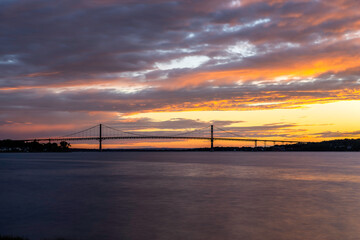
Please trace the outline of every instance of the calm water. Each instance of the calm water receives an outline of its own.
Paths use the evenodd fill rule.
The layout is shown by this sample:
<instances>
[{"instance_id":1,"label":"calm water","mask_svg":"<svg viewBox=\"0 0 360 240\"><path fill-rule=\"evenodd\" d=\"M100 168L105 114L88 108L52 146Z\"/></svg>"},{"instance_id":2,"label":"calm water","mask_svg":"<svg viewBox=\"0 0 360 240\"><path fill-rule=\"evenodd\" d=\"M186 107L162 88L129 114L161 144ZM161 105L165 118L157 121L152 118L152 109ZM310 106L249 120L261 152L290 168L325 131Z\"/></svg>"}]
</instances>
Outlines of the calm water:
<instances>
[{"instance_id":1,"label":"calm water","mask_svg":"<svg viewBox=\"0 0 360 240\"><path fill-rule=\"evenodd\" d=\"M360 153L249 153L241 152L227 153L175 152L171 153L159 152L105 153L54 153L24 154L0 154L0 234L13 234L35 239L62 237L69 239L112 240L121 239L164 239L219 240L223 239L270 240L310 240L314 239L329 240L360 239Z\"/></svg>"}]
</instances>

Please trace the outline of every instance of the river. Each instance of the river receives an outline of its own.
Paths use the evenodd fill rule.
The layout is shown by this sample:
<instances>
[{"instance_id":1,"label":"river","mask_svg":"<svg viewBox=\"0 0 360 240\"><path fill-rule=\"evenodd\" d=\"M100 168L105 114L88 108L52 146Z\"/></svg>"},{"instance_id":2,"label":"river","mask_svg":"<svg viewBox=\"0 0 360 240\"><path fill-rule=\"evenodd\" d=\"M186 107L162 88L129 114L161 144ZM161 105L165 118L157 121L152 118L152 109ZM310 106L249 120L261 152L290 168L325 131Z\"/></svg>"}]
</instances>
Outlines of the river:
<instances>
[{"instance_id":1,"label":"river","mask_svg":"<svg viewBox=\"0 0 360 240\"><path fill-rule=\"evenodd\" d=\"M26 237L31 240L61 238L78 240L139 239L149 240L154 239L174 240L178 239L205 240L239 239L254 240L316 240L337 240L360 239L360 153L349 152L103 152L79 152L75 153L0 153L0 234Z\"/></svg>"}]
</instances>

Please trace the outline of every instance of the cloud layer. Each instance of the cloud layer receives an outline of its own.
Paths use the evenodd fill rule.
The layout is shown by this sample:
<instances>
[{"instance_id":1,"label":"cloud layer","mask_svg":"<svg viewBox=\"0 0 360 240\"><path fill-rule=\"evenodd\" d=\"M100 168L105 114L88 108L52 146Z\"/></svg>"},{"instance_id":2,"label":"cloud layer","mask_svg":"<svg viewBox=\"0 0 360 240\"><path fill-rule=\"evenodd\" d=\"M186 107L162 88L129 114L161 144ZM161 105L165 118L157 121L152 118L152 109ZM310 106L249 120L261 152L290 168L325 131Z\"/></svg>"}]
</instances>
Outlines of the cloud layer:
<instances>
[{"instance_id":1,"label":"cloud layer","mask_svg":"<svg viewBox=\"0 0 360 240\"><path fill-rule=\"evenodd\" d=\"M57 119L86 124L98 121L114 121L117 115L129 115L141 112L172 111L237 110L296 108L307 104L346 100L358 100L360 95L360 16L357 0L294 0L290 1L280 0L258 1L254 0L222 1L217 0L189 1L85 0L74 1L14 0L2 0L0 4L0 106L0 125L18 124L24 127L28 124L40 123L46 119L61 129Z\"/></svg>"}]
</instances>

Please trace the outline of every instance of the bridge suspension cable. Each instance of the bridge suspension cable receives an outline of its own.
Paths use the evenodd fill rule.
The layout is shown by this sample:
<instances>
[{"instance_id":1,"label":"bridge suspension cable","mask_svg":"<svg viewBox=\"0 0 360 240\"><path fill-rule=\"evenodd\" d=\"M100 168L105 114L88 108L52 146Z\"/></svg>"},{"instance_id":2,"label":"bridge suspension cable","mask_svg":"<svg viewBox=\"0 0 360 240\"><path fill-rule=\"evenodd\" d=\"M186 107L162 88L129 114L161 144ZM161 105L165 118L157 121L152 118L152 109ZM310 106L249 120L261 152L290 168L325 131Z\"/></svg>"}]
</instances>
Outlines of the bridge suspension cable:
<instances>
[{"instance_id":1,"label":"bridge suspension cable","mask_svg":"<svg viewBox=\"0 0 360 240\"><path fill-rule=\"evenodd\" d=\"M198 129L190 131L184 132L185 133L180 133L172 135L172 136L176 137L178 136L182 136L187 134L191 134L196 132L200 132L204 130L205 129L209 129L209 126L208 126Z\"/></svg>"},{"instance_id":2,"label":"bridge suspension cable","mask_svg":"<svg viewBox=\"0 0 360 240\"><path fill-rule=\"evenodd\" d=\"M95 129L99 127L99 125L98 125L91 127L84 130L79 131L77 132L62 136L62 137L67 138L65 137L70 137L72 136L81 134L91 130Z\"/></svg>"},{"instance_id":3,"label":"bridge suspension cable","mask_svg":"<svg viewBox=\"0 0 360 240\"><path fill-rule=\"evenodd\" d=\"M111 127L107 126L108 125L103 125L105 128L118 132L132 135L137 136L144 137L149 136L149 135L134 133L125 131Z\"/></svg>"},{"instance_id":4,"label":"bridge suspension cable","mask_svg":"<svg viewBox=\"0 0 360 240\"><path fill-rule=\"evenodd\" d=\"M158 131L157 134L150 134L152 135L146 134L142 134L131 132L125 131L118 129L106 125L102 125L106 128L117 132L128 134L135 136L144 137L150 137L159 136ZM183 133L171 134L163 137L178 137L191 134L198 132L200 132L204 130L210 128L207 126L199 129L196 129L191 131L181 132ZM106 135L107 134L103 135L106 136Z\"/></svg>"},{"instance_id":5,"label":"bridge suspension cable","mask_svg":"<svg viewBox=\"0 0 360 240\"><path fill-rule=\"evenodd\" d=\"M158 131L151 134L147 134L135 132L126 131L105 125L101 124L73 133L65 135L61 137L31 139L23 140L24 141L76 141L95 140L99 141L99 150L103 149L101 144L103 140L126 139L179 139L188 140L192 139L201 140L209 140L211 144L211 149L213 149L213 144L214 140L218 141L222 140L227 141L243 141L254 142L257 148L257 141L263 141L265 146L267 142L292 143L302 143L302 142L290 140L279 140L259 139L255 139L245 138L242 136L231 131L226 130L222 128L211 125L196 129L188 131L175 133L167 131ZM231 137L221 136L215 136L213 129L219 130L221 132L226 133L232 135ZM162 135L158 133L165 133L168 135Z\"/></svg>"},{"instance_id":6,"label":"bridge suspension cable","mask_svg":"<svg viewBox=\"0 0 360 240\"><path fill-rule=\"evenodd\" d=\"M224 130L224 129L214 126L214 128L219 130L223 132L225 132L237 137L241 137L240 138L244 136L241 136L232 132Z\"/></svg>"}]
</instances>

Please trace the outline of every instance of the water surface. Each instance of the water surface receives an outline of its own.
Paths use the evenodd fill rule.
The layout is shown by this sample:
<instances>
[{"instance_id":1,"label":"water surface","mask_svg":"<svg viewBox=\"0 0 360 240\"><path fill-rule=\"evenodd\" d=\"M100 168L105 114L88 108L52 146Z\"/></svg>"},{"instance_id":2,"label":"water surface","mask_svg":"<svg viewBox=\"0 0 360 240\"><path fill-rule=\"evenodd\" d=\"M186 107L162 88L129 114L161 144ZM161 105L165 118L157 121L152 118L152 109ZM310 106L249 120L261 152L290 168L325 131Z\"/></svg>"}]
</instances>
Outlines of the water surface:
<instances>
[{"instance_id":1,"label":"water surface","mask_svg":"<svg viewBox=\"0 0 360 240\"><path fill-rule=\"evenodd\" d=\"M147 239L199 239L217 240L221 239L276 240L310 240L314 239L335 240L360 239L360 153L276 153L242 152L108 152L96 153L19 153L0 154L0 234L8 234L25 236L31 239L38 239L62 237L68 239Z\"/></svg>"}]
</instances>

